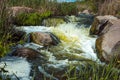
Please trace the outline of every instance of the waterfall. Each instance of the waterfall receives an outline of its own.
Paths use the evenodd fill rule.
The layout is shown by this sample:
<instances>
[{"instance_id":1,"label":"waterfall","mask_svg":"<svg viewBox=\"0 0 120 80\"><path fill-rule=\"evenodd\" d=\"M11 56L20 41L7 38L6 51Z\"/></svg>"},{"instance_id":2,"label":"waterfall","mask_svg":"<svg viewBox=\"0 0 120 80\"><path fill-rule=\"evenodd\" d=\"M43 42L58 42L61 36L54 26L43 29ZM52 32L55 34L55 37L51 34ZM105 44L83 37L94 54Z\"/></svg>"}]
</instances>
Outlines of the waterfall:
<instances>
[{"instance_id":1,"label":"waterfall","mask_svg":"<svg viewBox=\"0 0 120 80\"><path fill-rule=\"evenodd\" d=\"M38 51L40 54L44 55L43 57L46 61L45 60L44 65L39 59L33 62L38 66L38 70L47 77L52 77L56 80L58 79L54 77L49 73L51 70L55 71L59 71L63 70L67 67L71 65L71 64L74 65L78 64L85 65L83 61L92 61L99 62L99 58L98 60L95 50L95 44L96 38L93 38L89 36L89 31L90 27L84 27L84 25L80 25L80 26L76 23L68 22L70 23L65 23L55 27L36 26L28 26L16 27L16 29L26 32L28 34L32 32L40 31L41 32L51 32L58 37L61 41L57 46L52 46L46 49L42 49L42 46L39 45L34 43L27 43L21 46L26 47L28 47ZM4 69L8 70L9 74L7 75L11 75L13 71L13 73L18 73L18 74L22 72L22 70L24 74L23 76L17 75L20 80L31 80L29 76L29 79L28 77L30 74L30 70L32 65L24 59L18 58L16 58L20 60L17 63L17 60L11 57L7 58L2 58L5 59L5 60L0 62L1 65L4 61L5 61L7 67ZM6 59L11 59L11 58L16 61L11 62ZM24 76L27 76L27 78L20 78ZM21 69L19 68L20 66L21 68ZM20 70L15 70L18 69ZM43 59L42 61L44 61ZM45 66L45 70L44 68ZM26 72L27 70L27 74ZM26 68L28 69L25 69Z\"/></svg>"}]
</instances>

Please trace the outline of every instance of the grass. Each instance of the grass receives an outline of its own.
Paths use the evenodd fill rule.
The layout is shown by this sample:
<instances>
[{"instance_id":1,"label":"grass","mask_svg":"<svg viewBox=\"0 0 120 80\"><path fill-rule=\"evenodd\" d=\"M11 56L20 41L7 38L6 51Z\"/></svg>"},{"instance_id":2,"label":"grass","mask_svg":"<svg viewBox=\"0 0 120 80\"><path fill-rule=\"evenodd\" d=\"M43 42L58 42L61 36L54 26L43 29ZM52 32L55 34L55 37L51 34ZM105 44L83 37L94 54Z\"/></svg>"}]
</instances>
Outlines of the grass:
<instances>
[{"instance_id":1,"label":"grass","mask_svg":"<svg viewBox=\"0 0 120 80\"><path fill-rule=\"evenodd\" d=\"M9 36L8 37L9 33L8 32L10 27L8 26L10 26L7 20L7 16L6 7L6 1L8 0L1 0L0 3L0 57L3 57L5 54L6 56L6 54L9 50L9 44L6 43L6 41Z\"/></svg>"},{"instance_id":2,"label":"grass","mask_svg":"<svg viewBox=\"0 0 120 80\"><path fill-rule=\"evenodd\" d=\"M118 0L106 0L100 5L99 6L98 10L99 8L98 13L100 15L115 15L119 13L120 9L119 10L120 6L120 1ZM106 6L106 4L107 4L107 5Z\"/></svg>"},{"instance_id":3,"label":"grass","mask_svg":"<svg viewBox=\"0 0 120 80\"><path fill-rule=\"evenodd\" d=\"M65 80L119 80L120 78L120 70L113 67L113 64L103 65L104 66L94 63L90 64L87 64L87 66L81 66L76 67L74 66L70 66L69 68L64 75L65 76L68 78ZM79 67L79 69L77 68Z\"/></svg>"}]
</instances>

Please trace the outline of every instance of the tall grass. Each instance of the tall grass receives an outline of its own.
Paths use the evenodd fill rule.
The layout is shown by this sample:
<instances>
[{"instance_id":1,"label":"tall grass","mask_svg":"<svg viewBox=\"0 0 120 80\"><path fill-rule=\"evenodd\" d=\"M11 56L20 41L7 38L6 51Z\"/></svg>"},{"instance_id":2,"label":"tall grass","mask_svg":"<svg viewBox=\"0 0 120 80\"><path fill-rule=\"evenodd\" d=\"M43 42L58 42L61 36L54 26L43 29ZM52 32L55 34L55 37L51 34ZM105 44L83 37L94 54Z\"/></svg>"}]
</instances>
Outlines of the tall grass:
<instances>
[{"instance_id":1,"label":"tall grass","mask_svg":"<svg viewBox=\"0 0 120 80\"><path fill-rule=\"evenodd\" d=\"M0 57L4 56L9 50L9 45L10 45L12 44L8 44L7 41L7 40L10 36L9 31L10 33L11 25L10 23L9 25L8 19L7 8L7 4L8 0L0 0Z\"/></svg>"},{"instance_id":2,"label":"tall grass","mask_svg":"<svg viewBox=\"0 0 120 80\"><path fill-rule=\"evenodd\" d=\"M68 78L65 80L120 80L120 70L113 67L115 65L113 63L108 65L101 65L94 63L90 64L85 65L87 66L80 66L76 67L72 65L71 65L64 75L65 76Z\"/></svg>"},{"instance_id":3,"label":"tall grass","mask_svg":"<svg viewBox=\"0 0 120 80\"><path fill-rule=\"evenodd\" d=\"M120 11L120 0L105 0L103 4L102 2L101 6L100 4L99 7L98 10L99 8L98 13L100 15L115 15L119 13Z\"/></svg>"}]
</instances>

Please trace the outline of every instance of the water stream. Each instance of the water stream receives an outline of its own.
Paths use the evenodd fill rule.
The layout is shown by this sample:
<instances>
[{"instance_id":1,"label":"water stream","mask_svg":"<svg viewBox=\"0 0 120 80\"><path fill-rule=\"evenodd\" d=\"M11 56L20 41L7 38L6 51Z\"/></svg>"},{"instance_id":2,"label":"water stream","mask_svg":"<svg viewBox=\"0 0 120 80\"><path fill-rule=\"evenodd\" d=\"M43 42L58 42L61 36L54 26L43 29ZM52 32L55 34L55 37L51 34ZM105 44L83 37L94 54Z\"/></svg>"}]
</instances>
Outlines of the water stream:
<instances>
[{"instance_id":1,"label":"water stream","mask_svg":"<svg viewBox=\"0 0 120 80\"><path fill-rule=\"evenodd\" d=\"M34 43L27 43L21 46L22 47L28 47L38 51L38 53L39 51L41 56L42 54L43 59L38 59L32 62L25 61L27 60L23 58L13 57L9 57L1 59L0 66L0 67L4 67L7 72L7 75L11 76L14 74L21 80L29 80L33 79L29 76L33 76L34 72L33 70L32 75L31 74L31 68L32 70L34 66L32 65L37 65L37 68L41 74L45 75L47 77L51 77L56 80L60 80L56 77L52 76L51 72L52 73L57 73L57 72L65 70L68 66L73 65L79 65L77 64L85 65L86 62L92 61L99 62L99 60L97 57L95 50L95 44L96 38L90 37L89 35L89 31L90 27L84 27L84 25L77 25L77 23L75 22L68 22L70 23L65 23L60 25L56 27L35 26L26 26L18 27L17 29L24 31L28 34L32 32L40 31L41 32L51 32L58 37L61 41L57 46L52 46L45 49L42 49L42 46L39 45ZM11 80L18 80L14 78L16 77L15 76L11 78L13 79ZM7 64L6 65L5 67L3 63ZM2 72L1 75L3 75Z\"/></svg>"}]
</instances>

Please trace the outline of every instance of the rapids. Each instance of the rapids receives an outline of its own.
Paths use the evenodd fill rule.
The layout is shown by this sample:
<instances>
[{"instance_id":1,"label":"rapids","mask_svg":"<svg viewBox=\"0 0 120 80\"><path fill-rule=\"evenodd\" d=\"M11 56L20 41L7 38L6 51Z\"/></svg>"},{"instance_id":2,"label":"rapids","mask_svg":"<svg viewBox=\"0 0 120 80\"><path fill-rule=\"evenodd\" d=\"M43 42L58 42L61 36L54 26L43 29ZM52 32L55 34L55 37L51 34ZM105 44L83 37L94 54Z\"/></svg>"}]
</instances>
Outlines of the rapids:
<instances>
[{"instance_id":1,"label":"rapids","mask_svg":"<svg viewBox=\"0 0 120 80\"><path fill-rule=\"evenodd\" d=\"M26 32L28 34L32 32L40 31L41 32L51 32L58 37L61 41L57 46L53 46L49 47L46 49L42 49L42 46L39 45L34 43L27 42L26 44L20 46L23 47L28 47L38 51L39 52L43 55L44 60L40 61L42 60L38 59L36 61L32 62L27 62L26 59L14 57L10 57L1 59L0 66L1 68L5 67L5 70L8 70L7 75L12 76L10 75L14 74L21 80L31 80L33 75L30 75L30 70L31 72L32 67L34 64L38 66L38 68L39 72L46 76L46 77L50 77L56 80L59 80L51 74L49 73L54 72L61 71L67 68L68 66L73 65L79 65L77 64L85 65L85 61L86 62L92 61L100 63L99 62L99 60L96 54L95 49L95 44L96 38L89 36L89 31L90 27L88 28L84 27L84 25L77 25L77 23L72 23L73 22L69 23L65 23L55 27L36 26L28 26L16 27L16 29ZM6 66L3 66L3 63L7 64L6 65ZM11 79L14 80L18 80L16 79ZM23 73L25 74L22 74Z\"/></svg>"}]
</instances>

